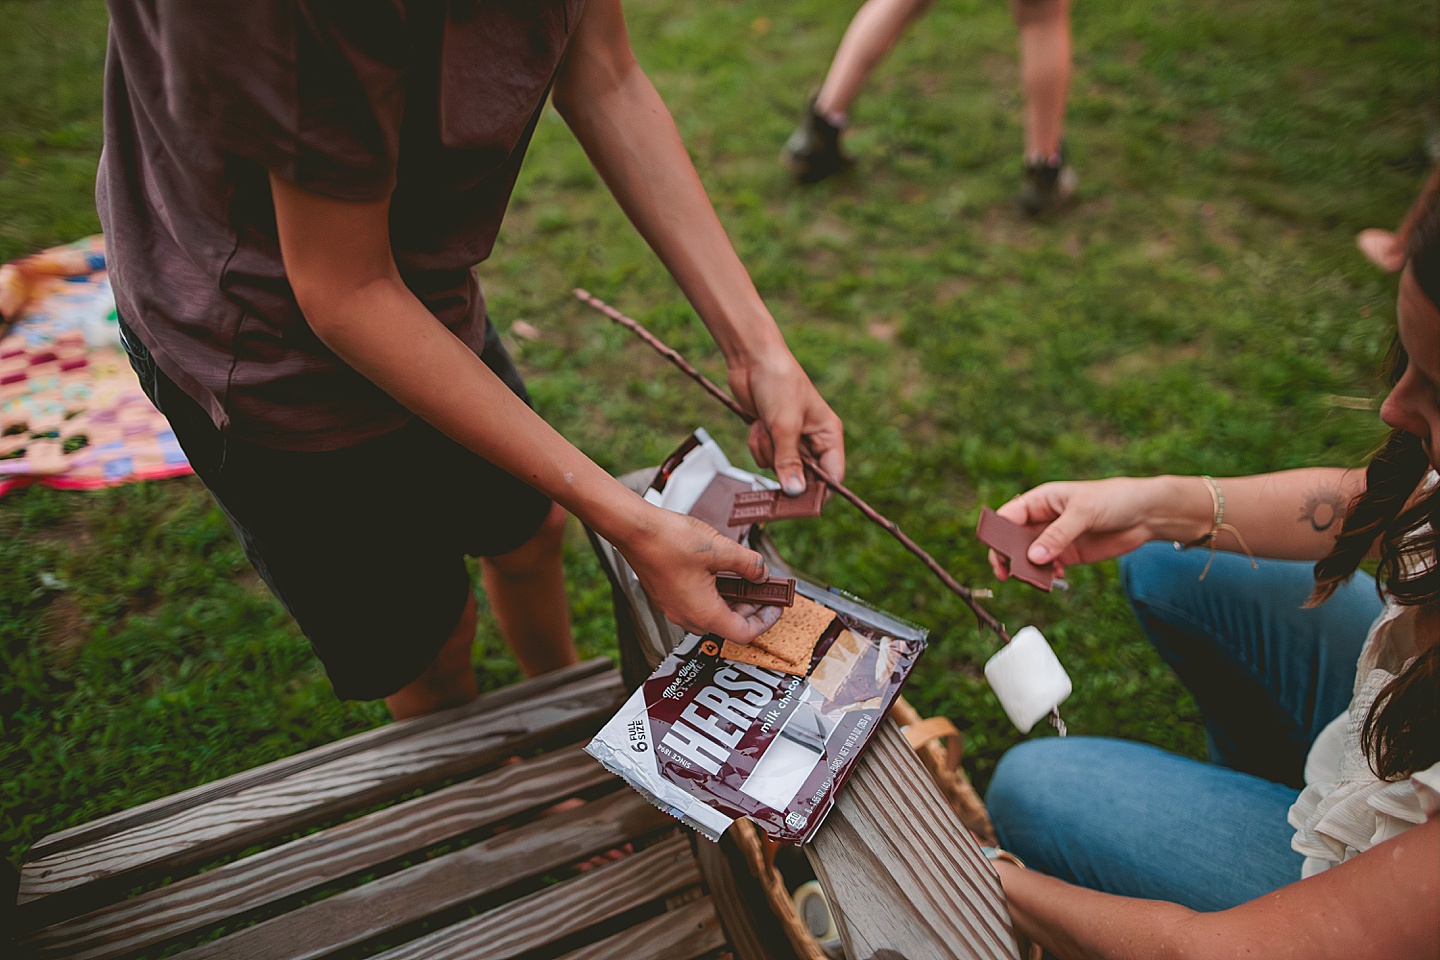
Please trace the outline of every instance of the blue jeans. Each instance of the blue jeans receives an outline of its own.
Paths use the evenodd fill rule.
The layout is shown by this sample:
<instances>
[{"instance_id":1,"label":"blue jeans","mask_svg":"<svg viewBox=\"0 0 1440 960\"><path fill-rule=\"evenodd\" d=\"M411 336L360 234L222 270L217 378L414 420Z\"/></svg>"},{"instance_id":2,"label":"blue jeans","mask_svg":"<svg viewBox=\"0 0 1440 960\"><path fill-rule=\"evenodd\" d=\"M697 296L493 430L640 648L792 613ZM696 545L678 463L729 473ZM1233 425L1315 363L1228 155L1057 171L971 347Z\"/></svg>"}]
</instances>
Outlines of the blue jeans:
<instances>
[{"instance_id":1,"label":"blue jeans","mask_svg":"<svg viewBox=\"0 0 1440 960\"><path fill-rule=\"evenodd\" d=\"M1212 762L1205 763L1138 743L1093 737L1047 738L1024 742L1001 758L986 799L1003 846L1048 874L1106 892L1176 902L1198 910L1219 910L1245 902L1299 879L1302 857L1291 850L1286 813L1298 794L1306 752L1325 725L1348 708L1360 649L1381 605L1373 579L1360 573L1317 610L1300 609L1314 581L1311 564L1263 560L1255 571L1244 556L1218 552L1205 582L1198 581L1208 551L1175 552L1169 543L1145 545L1121 561L1126 593L1150 641L1194 696L1206 726Z\"/></svg>"}]
</instances>

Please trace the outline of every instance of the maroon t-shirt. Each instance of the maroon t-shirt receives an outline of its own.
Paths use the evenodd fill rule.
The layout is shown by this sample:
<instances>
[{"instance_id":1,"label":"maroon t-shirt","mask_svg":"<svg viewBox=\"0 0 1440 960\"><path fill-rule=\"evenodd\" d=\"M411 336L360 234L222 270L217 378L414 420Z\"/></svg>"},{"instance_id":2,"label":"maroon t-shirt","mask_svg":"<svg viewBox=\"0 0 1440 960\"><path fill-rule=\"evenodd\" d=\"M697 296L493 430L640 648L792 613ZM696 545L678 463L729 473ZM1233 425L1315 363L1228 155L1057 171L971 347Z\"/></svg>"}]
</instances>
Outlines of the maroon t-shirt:
<instances>
[{"instance_id":1,"label":"maroon t-shirt","mask_svg":"<svg viewBox=\"0 0 1440 960\"><path fill-rule=\"evenodd\" d=\"M394 430L411 414L329 351L308 327L286 279L277 239L268 173L330 198L361 201L392 196L390 226L394 258L409 289L477 355L484 342L484 302L472 268L489 256L527 146L585 0L272 0L232 4L171 0L110 0L111 21L105 83L105 142L96 189L118 309L151 350L162 370L203 406L220 429L264 445L287 449L334 449Z\"/></svg>"}]
</instances>

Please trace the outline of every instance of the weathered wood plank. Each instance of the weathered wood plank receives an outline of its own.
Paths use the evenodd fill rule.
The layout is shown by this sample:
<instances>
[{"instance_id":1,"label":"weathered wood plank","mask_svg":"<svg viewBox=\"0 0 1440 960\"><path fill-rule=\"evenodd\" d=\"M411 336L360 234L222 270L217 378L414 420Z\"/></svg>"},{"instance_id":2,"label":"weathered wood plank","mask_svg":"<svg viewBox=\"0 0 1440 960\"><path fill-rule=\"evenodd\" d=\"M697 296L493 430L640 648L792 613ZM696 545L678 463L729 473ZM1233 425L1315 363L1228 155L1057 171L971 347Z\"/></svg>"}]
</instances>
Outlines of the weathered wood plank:
<instances>
[{"instance_id":1,"label":"weathered wood plank","mask_svg":"<svg viewBox=\"0 0 1440 960\"><path fill-rule=\"evenodd\" d=\"M710 898L706 897L682 906L597 942L563 955L559 960L682 960L692 960L725 946L725 935Z\"/></svg>"},{"instance_id":2,"label":"weathered wood plank","mask_svg":"<svg viewBox=\"0 0 1440 960\"><path fill-rule=\"evenodd\" d=\"M351 877L465 833L482 829L519 813L540 808L615 778L577 745L487 774L355 819L33 933L21 943L38 960L114 960L219 925L224 921Z\"/></svg>"},{"instance_id":3,"label":"weathered wood plank","mask_svg":"<svg viewBox=\"0 0 1440 960\"><path fill-rule=\"evenodd\" d=\"M449 778L460 777L534 746L565 741L594 729L611 715L624 695L618 675L610 671L508 706L505 710L464 717L404 739L384 743L209 802L76 849L24 865L20 895L22 923L31 928L104 905L129 886L155 876L177 872L286 833L301 830L352 811Z\"/></svg>"},{"instance_id":4,"label":"weathered wood plank","mask_svg":"<svg viewBox=\"0 0 1440 960\"><path fill-rule=\"evenodd\" d=\"M700 882L687 838L679 835L642 852L456 924L379 955L371 960L507 960Z\"/></svg>"},{"instance_id":5,"label":"weathered wood plank","mask_svg":"<svg viewBox=\"0 0 1440 960\"><path fill-rule=\"evenodd\" d=\"M1018 960L1018 949L997 876L933 784L896 725L887 718L871 742L817 836L805 850L827 895L849 957L886 956L886 949L908 960Z\"/></svg>"},{"instance_id":6,"label":"weathered wood plank","mask_svg":"<svg viewBox=\"0 0 1440 960\"><path fill-rule=\"evenodd\" d=\"M217 780L45 836L27 851L26 860L42 859L163 818L175 812L259 786L345 756L421 733L461 718L496 710L608 670L612 666L607 659L597 658L483 695L472 703L438 713L396 722Z\"/></svg>"},{"instance_id":7,"label":"weathered wood plank","mask_svg":"<svg viewBox=\"0 0 1440 960\"><path fill-rule=\"evenodd\" d=\"M504 888L520 880L571 864L673 823L671 819L631 791L623 789L575 809L541 819L239 931L180 954L185 960L310 960L365 941Z\"/></svg>"}]
</instances>

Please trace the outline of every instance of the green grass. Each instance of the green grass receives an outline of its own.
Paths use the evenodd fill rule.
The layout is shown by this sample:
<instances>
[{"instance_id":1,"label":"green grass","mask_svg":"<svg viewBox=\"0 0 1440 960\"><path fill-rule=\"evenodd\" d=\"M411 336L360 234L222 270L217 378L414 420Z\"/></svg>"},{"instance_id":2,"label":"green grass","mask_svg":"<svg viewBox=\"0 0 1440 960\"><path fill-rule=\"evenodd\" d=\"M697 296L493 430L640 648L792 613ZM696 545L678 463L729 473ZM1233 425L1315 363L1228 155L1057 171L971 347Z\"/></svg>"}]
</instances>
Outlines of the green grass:
<instances>
[{"instance_id":1,"label":"green grass","mask_svg":"<svg viewBox=\"0 0 1440 960\"><path fill-rule=\"evenodd\" d=\"M1075 6L1077 66L1066 141L1083 182L1079 208L1050 224L1028 224L1013 211L1021 137L1014 34L1004 4L967 0L939 5L884 65L856 109L851 143L862 159L855 176L802 191L788 184L775 159L806 91L817 82L852 10L826 2L697 4L652 0L628 11L636 50L673 112L725 224L801 360L847 424L851 485L916 537L964 582L990 581L972 532L977 510L1045 479L1165 471L1225 474L1360 460L1382 435L1372 414L1326 398L1371 396L1393 323L1394 284L1361 261L1352 244L1358 228L1398 222L1424 172L1425 111L1435 90L1435 28L1412 4L1326 0L1164 0ZM384 722L383 707L335 702L306 644L251 573L228 527L197 482L180 480L85 495L31 488L0 501L0 844L13 861L43 834ZM742 428L684 379L568 295L579 284L642 320L713 374L721 373L713 344L552 113L541 124L494 258L480 270L500 326L522 319L542 330L541 340L511 342L542 413L605 467L617 472L658 461L694 426L704 425L743 461ZM92 232L105 14L99 0L7 3L0 57L0 260ZM799 568L927 625L935 642L906 691L922 713L946 713L968 726L969 765L979 782L1015 737L977 669L994 647L964 608L887 536L837 501L824 519L775 527L775 538ZM1196 755L1203 744L1193 704L1144 643L1106 565L1072 571L1071 592L1044 596L1007 584L990 605L1011 627L1040 624L1076 680L1065 712L1073 731L1134 737ZM585 655L614 653L607 586L577 529L566 550L575 620ZM481 627L476 663L489 687L518 677L488 621Z\"/></svg>"}]
</instances>

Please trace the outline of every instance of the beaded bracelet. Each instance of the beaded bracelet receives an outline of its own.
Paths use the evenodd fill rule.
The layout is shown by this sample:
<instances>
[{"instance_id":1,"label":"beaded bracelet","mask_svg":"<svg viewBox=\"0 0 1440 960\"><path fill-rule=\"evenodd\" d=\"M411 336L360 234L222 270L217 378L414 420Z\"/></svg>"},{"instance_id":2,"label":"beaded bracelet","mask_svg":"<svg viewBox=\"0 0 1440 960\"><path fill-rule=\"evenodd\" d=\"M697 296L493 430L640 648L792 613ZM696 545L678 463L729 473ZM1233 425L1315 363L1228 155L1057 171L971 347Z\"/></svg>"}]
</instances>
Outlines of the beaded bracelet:
<instances>
[{"instance_id":1,"label":"beaded bracelet","mask_svg":"<svg viewBox=\"0 0 1440 960\"><path fill-rule=\"evenodd\" d=\"M1204 482L1211 497L1213 510L1211 530L1195 540L1184 544L1179 541L1173 541L1173 546L1177 551L1208 545L1210 549L1209 558L1198 579L1203 582L1214 560L1217 536L1222 529L1232 533L1250 560L1253 569L1258 569L1258 563L1238 529L1224 521L1226 501L1222 487L1210 475L1204 475L1199 478Z\"/></svg>"}]
</instances>

